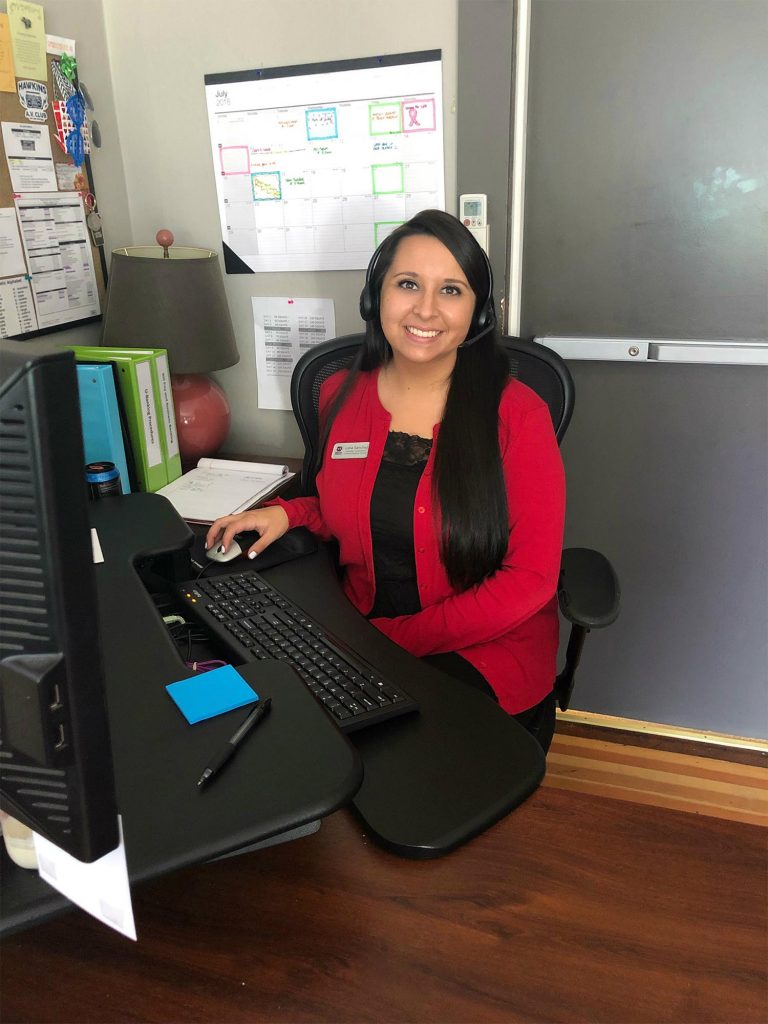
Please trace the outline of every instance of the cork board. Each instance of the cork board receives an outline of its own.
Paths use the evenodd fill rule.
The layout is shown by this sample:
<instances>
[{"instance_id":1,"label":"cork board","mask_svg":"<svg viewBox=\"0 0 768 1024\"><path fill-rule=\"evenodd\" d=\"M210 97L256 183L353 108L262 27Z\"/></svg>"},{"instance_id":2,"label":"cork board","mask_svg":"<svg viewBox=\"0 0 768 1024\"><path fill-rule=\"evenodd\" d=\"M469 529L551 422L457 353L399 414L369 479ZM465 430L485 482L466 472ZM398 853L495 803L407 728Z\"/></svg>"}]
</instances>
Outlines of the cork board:
<instances>
[{"instance_id":1,"label":"cork board","mask_svg":"<svg viewBox=\"0 0 768 1024\"><path fill-rule=\"evenodd\" d=\"M48 135L55 174L55 190L46 191L46 195L56 192L58 202L82 196L84 213L88 212L88 202L97 197L88 153L91 145L88 109L83 129L85 155L81 167L76 167L72 158L65 150L67 133L75 126L67 117L62 88L69 81L60 74L59 57L48 54L47 59L48 75L44 93L36 82L29 82L29 87L19 89L19 84L29 80L16 77L17 92L0 92L0 122L44 130ZM11 297L10 282L19 276L0 277L0 286L9 316L7 321L0 310L0 337L6 336L25 339L100 319L104 306L106 294L106 262L103 247L95 243L93 234L88 229L78 232L91 255L97 295L85 304L71 302L64 308L62 300L55 315L41 313L42 306L33 281L34 268L27 246L21 246L31 289L30 296L35 314L35 329L25 329L29 322L14 317ZM0 211L16 209L16 199L31 203L37 192L14 192L4 137L0 141L3 151L0 166ZM78 219L79 200L71 206L72 215ZM76 90L79 86L76 77L69 87ZM27 117L27 110L33 113L35 120ZM17 215L17 227L22 228Z\"/></svg>"}]
</instances>

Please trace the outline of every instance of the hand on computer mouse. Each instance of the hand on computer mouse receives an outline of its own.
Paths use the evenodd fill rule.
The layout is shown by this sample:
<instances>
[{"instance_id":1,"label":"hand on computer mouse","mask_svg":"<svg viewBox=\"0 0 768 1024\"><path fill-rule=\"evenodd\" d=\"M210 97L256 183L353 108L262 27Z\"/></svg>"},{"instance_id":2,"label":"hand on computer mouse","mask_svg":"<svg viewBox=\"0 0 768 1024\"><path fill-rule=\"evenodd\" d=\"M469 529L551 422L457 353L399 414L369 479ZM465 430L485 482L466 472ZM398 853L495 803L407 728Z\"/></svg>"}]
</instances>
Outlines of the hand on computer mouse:
<instances>
[{"instance_id":1,"label":"hand on computer mouse","mask_svg":"<svg viewBox=\"0 0 768 1024\"><path fill-rule=\"evenodd\" d=\"M223 547L222 555L228 553L236 534L249 531L254 531L259 534L258 540L250 546L247 552L248 557L252 558L259 554L277 539L287 532L289 525L287 514L281 506L277 505L250 510L236 515L221 517L212 524L207 534L205 543L207 554L211 549Z\"/></svg>"},{"instance_id":2,"label":"hand on computer mouse","mask_svg":"<svg viewBox=\"0 0 768 1024\"><path fill-rule=\"evenodd\" d=\"M217 563L227 563L242 555L242 549L239 543L234 539L224 551L221 545L216 545L206 550L206 558Z\"/></svg>"}]
</instances>

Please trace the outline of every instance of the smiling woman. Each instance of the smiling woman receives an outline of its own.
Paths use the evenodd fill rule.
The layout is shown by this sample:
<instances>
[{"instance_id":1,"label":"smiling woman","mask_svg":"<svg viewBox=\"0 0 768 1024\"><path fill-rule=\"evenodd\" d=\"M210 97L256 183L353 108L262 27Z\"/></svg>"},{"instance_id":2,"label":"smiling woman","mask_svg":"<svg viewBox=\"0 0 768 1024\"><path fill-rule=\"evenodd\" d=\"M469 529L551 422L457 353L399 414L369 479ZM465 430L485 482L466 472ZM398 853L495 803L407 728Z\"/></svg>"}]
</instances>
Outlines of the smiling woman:
<instances>
[{"instance_id":1,"label":"smiling woman","mask_svg":"<svg viewBox=\"0 0 768 1024\"><path fill-rule=\"evenodd\" d=\"M535 394L509 376L508 360L496 337L491 272L486 256L470 232L450 214L435 210L421 213L392 232L372 257L359 307L367 325L365 341L352 368L330 377L321 388L320 405L323 426L316 496L296 499L214 522L206 541L227 546L238 531L257 530L261 535L250 551L257 554L291 527L303 525L324 539L337 539L346 595L382 632L415 655L436 660L440 668L484 692L521 721L547 750L554 726L554 685L558 630L555 595L560 563L564 512L563 470L548 410Z\"/></svg>"},{"instance_id":2,"label":"smiling woman","mask_svg":"<svg viewBox=\"0 0 768 1024\"><path fill-rule=\"evenodd\" d=\"M442 420L446 398L458 349L467 338L476 303L476 297L455 257L440 241L430 236L414 235L402 240L382 281L380 300L380 324L391 351L391 358L381 369L378 379L378 394L383 406L391 415L390 429L431 439L433 426Z\"/></svg>"},{"instance_id":3,"label":"smiling woman","mask_svg":"<svg viewBox=\"0 0 768 1024\"><path fill-rule=\"evenodd\" d=\"M392 350L393 358L389 365L420 381L424 375L417 368L421 366L428 366L427 377L436 381L441 377L446 391L449 377L456 360L456 351L467 337L476 303L476 297L453 254L437 238L421 235L415 235L403 239L382 282L380 324Z\"/></svg>"}]
</instances>

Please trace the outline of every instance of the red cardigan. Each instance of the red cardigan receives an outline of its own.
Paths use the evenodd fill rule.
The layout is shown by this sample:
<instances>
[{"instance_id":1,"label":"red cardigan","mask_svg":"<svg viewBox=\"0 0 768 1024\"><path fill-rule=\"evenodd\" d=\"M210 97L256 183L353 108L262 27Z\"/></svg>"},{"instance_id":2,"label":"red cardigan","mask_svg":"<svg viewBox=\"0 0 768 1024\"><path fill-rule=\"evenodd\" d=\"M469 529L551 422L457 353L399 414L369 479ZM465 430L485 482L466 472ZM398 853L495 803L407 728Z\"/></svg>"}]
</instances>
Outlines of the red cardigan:
<instances>
[{"instance_id":1,"label":"red cardigan","mask_svg":"<svg viewBox=\"0 0 768 1024\"><path fill-rule=\"evenodd\" d=\"M499 411L499 434L509 513L509 545L501 567L491 577L463 592L453 591L441 562L431 491L435 450L439 439L439 424L434 427L432 451L417 489L413 521L417 583L423 609L417 614L371 620L377 628L417 657L455 651L477 668L494 689L503 708L513 714L534 706L550 692L555 679L559 624L555 597L560 565L564 518L564 472L548 409L543 401L520 382L510 381L502 396ZM370 520L370 502L390 424L390 416L378 400L377 371L361 374L333 424L323 463L317 478L318 497L278 500L287 513L291 527L304 526L324 539L338 540L346 594L360 612L367 615L373 606L375 587ZM332 458L335 445L369 441L367 458ZM345 376L342 370L324 383L320 396L321 410L327 406Z\"/></svg>"}]
</instances>

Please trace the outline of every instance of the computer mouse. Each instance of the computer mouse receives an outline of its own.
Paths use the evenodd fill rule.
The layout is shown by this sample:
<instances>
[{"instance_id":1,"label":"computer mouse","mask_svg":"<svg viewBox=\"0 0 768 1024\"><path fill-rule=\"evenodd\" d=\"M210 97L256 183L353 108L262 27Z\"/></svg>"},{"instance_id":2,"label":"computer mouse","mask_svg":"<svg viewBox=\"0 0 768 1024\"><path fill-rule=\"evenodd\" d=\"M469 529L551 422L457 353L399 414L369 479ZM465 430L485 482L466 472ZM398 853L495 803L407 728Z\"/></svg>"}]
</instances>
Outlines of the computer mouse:
<instances>
[{"instance_id":1,"label":"computer mouse","mask_svg":"<svg viewBox=\"0 0 768 1024\"><path fill-rule=\"evenodd\" d=\"M233 539L225 552L221 552L221 546L216 544L205 552L207 558L212 561L219 563L227 563L241 556L243 552L241 547L237 541Z\"/></svg>"}]
</instances>

